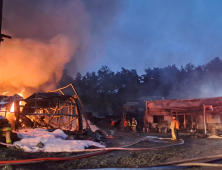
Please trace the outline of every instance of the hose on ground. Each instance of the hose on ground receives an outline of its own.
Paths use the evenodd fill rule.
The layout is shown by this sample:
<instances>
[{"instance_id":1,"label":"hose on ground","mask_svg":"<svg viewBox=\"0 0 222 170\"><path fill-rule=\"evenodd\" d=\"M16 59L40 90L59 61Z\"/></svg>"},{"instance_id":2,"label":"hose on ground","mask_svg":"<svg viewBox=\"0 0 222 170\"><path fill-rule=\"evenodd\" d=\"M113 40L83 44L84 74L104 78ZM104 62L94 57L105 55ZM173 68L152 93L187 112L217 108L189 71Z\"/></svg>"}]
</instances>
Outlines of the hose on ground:
<instances>
[{"instance_id":1,"label":"hose on ground","mask_svg":"<svg viewBox=\"0 0 222 170\"><path fill-rule=\"evenodd\" d=\"M48 158L40 158L21 160L16 160L4 161L0 161L0 166L11 165L25 164L38 163L46 161L67 161L81 159L99 155L107 153L114 150L147 150L158 149L173 146L183 144L184 142L183 140L179 140L182 142L178 143L169 145L161 146L162 147L145 148L126 148L124 147L129 147L140 142L141 141L143 141L143 139L142 139L138 141L121 147L107 148L103 148L96 152L84 154L77 155L65 158L60 157L54 158L56 157ZM203 163L190 163L188 162L203 160L215 159L222 158L222 154L218 155L203 157L196 158L183 160L181 161L177 161L165 163L154 165L151 167L155 167L166 166L175 165L179 167L183 167L188 166L190 167L195 166L205 166L218 167L222 167L222 165L221 164ZM15 145L11 144L0 143L1 144L8 146L13 146ZM85 149L88 151L96 151L96 149ZM158 138L161 140L166 139L170 139L168 138Z\"/></svg>"},{"instance_id":2,"label":"hose on ground","mask_svg":"<svg viewBox=\"0 0 222 170\"><path fill-rule=\"evenodd\" d=\"M36 163L47 161L68 161L80 159L86 158L99 155L102 154L104 154L110 151L101 151L103 152L99 151L101 152L96 152L87 154L83 154L71 157L64 158L60 157L54 157L38 158L30 159L20 160L16 160L4 161L0 161L0 166L11 165L25 164Z\"/></svg>"},{"instance_id":3,"label":"hose on ground","mask_svg":"<svg viewBox=\"0 0 222 170\"><path fill-rule=\"evenodd\" d=\"M165 166L174 165L178 165L184 163L192 162L195 161L208 160L213 159L217 159L222 158L222 154L217 155L203 157L199 157L190 159L187 159L179 161L175 161L164 163L153 165L154 166Z\"/></svg>"},{"instance_id":4,"label":"hose on ground","mask_svg":"<svg viewBox=\"0 0 222 170\"><path fill-rule=\"evenodd\" d=\"M127 148L125 147L129 147L142 141L146 139L144 138L140 139L140 140L130 144L119 147L108 148L94 149L89 149L79 150L75 152L81 152L98 151L96 152L84 154L79 155L65 158L61 157L41 158L30 159L20 160L0 161L0 166L8 165L21 164L25 164L41 162L46 161L67 161L81 159L90 157L102 154L104 154L111 151L116 150L132 150L136 151L141 150L151 150L164 148L172 146L179 145L183 144L185 142L181 139L180 141L182 142L179 143L162 146L158 147L146 148ZM3 144L7 146L12 146L12 144ZM0 144L2 144L1 142ZM14 144L13 146L15 146Z\"/></svg>"},{"instance_id":5,"label":"hose on ground","mask_svg":"<svg viewBox=\"0 0 222 170\"><path fill-rule=\"evenodd\" d=\"M101 151L117 150L126 150L133 151L148 150L152 150L164 148L178 145L184 144L184 142L181 138L180 141L180 143L171 144L157 147L147 148L126 148L129 147L147 139L143 139L145 138L141 139L135 142L131 143L130 144L117 147L103 148L93 149L89 149L75 150L71 152L86 152ZM7 146L15 146L17 145L2 143L0 141L0 144ZM160 139L164 139L164 138L158 138ZM169 139L170 138L166 138L165 139Z\"/></svg>"},{"instance_id":6,"label":"hose on ground","mask_svg":"<svg viewBox=\"0 0 222 170\"><path fill-rule=\"evenodd\" d=\"M222 167L222 164L218 164L206 163L182 163L184 164L180 164L176 166L199 166L212 167Z\"/></svg>"}]
</instances>

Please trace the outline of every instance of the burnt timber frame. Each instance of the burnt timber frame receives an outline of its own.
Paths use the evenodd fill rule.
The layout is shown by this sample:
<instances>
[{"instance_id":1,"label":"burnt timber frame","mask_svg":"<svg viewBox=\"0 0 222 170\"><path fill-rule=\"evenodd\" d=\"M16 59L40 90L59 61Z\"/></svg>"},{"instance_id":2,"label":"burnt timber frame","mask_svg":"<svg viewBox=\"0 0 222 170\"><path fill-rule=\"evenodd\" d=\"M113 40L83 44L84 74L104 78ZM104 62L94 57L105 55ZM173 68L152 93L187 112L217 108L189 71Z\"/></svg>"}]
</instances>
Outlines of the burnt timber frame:
<instances>
[{"instance_id":1,"label":"burnt timber frame","mask_svg":"<svg viewBox=\"0 0 222 170\"><path fill-rule=\"evenodd\" d=\"M75 104L76 103L63 101L57 100L55 101L43 99L39 99L35 98L37 99L26 99L19 101L15 102L15 106L14 104L15 109L14 114L15 112L16 122L16 127L15 125L16 131L18 128L19 120L21 117L22 116L51 116L51 117L47 123L49 125L53 117L55 117L59 116L59 118L63 116L67 116L73 118L71 119L78 118L79 118L79 114L75 114L75 107L79 107ZM30 102L30 101L35 103L35 105L33 106L19 105L19 102L23 102L22 101L27 103ZM32 112L26 113L19 111L22 109L20 108L30 109L34 109L36 111ZM43 107L37 104L40 102L47 102L49 105L49 106L47 107ZM42 113L38 113L37 110L50 110L54 112ZM64 113L60 113L61 109L63 109L64 108L68 108L68 111ZM82 125L78 127L78 130L81 131L83 130L83 126ZM50 104L52 104L56 106L54 108L50 106ZM60 127L60 123L61 123L59 120L58 126ZM61 104L65 104L65 106L63 105ZM35 123L34 121L34 125L35 127ZM48 129L48 126L47 127Z\"/></svg>"}]
</instances>

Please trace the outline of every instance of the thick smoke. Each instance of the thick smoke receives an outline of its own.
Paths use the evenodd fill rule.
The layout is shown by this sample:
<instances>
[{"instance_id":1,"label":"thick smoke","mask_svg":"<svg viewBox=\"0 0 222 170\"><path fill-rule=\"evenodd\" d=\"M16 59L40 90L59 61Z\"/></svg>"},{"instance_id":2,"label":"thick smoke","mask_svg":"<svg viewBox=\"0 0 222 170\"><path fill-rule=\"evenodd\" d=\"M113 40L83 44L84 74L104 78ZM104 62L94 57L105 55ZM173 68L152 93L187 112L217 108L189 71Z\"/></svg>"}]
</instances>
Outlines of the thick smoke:
<instances>
[{"instance_id":1,"label":"thick smoke","mask_svg":"<svg viewBox=\"0 0 222 170\"><path fill-rule=\"evenodd\" d=\"M0 59L0 71L1 77L0 81L1 89L5 89L5 91L10 91L15 93L20 91L23 87L27 88L38 89L39 87L47 82L51 81L50 82L48 88L55 88L56 83L60 80L61 74L65 64L70 60L70 57L75 49L75 47L70 48L70 44L66 37L61 35L59 35L51 39L49 43L45 43L37 41L30 39L18 40L20 39L14 39L10 41L5 42L2 48L2 56ZM49 81L53 74L54 80ZM48 89L41 89L44 90L50 90Z\"/></svg>"},{"instance_id":2,"label":"thick smoke","mask_svg":"<svg viewBox=\"0 0 222 170\"><path fill-rule=\"evenodd\" d=\"M76 75L76 68L72 66L74 65L77 67L79 72L85 72L90 70L84 68L84 66L88 68L91 67L99 61L105 55L107 48L107 42L108 40L107 35L111 33L110 32L109 26L116 20L118 15L123 11L123 4L126 5L125 2L127 1L119 0L80 0L83 4L87 14L89 15L89 31L90 35L88 40L89 42L89 49L87 49L89 52L86 56L85 53L86 49L81 47L83 47L84 46L80 46L75 54L75 55L69 63L67 63L66 67L73 76ZM80 61L79 58L83 58Z\"/></svg>"},{"instance_id":3,"label":"thick smoke","mask_svg":"<svg viewBox=\"0 0 222 170\"><path fill-rule=\"evenodd\" d=\"M26 0L20 1L8 0L4 2L2 32L12 36L12 40L6 40L2 43L0 63L0 86L1 92L8 91L11 93L17 93L23 88L31 92L37 91L45 91L50 89L54 89L61 78L63 70L68 62L68 67L70 72L74 74L79 71L83 71L87 65L86 59L87 55L87 50L90 42L90 38L93 34L94 29L90 27L96 24L99 29L101 22L100 17L103 22L107 18L111 20L112 16L109 11L106 18L106 14L99 11L105 12L106 8L114 6L116 2L104 1L98 0L92 1L70 0L55 0L51 1L41 0ZM116 12L114 8L113 17ZM105 22L104 26L108 24Z\"/></svg>"},{"instance_id":4,"label":"thick smoke","mask_svg":"<svg viewBox=\"0 0 222 170\"><path fill-rule=\"evenodd\" d=\"M183 69L177 71L170 72L165 69L166 71L165 75L167 75L163 81L163 83L167 83L166 79L171 81L170 91L168 97L172 99L198 98L219 97L222 95L222 90L221 86L222 82L222 74L221 76L222 68L222 60L220 60L218 56L213 60L212 60L204 65L196 67L191 64L189 64Z\"/></svg>"}]
</instances>

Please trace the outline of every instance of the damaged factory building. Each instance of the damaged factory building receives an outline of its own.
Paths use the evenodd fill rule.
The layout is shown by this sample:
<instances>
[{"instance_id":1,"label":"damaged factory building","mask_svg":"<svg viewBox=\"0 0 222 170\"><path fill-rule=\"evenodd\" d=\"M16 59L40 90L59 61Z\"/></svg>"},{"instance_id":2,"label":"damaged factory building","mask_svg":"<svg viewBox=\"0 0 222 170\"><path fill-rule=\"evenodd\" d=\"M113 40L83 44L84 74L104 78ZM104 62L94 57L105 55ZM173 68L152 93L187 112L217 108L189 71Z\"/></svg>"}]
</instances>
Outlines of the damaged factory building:
<instances>
[{"instance_id":1,"label":"damaged factory building","mask_svg":"<svg viewBox=\"0 0 222 170\"><path fill-rule=\"evenodd\" d=\"M216 97L212 98L205 98L193 99L171 100L148 101L145 102L146 108L144 120L144 127L151 128L157 128L161 132L166 129L170 129L171 116L174 115L176 116L180 124L180 129L184 129L191 130L196 129L203 130L203 132L212 131L212 129L222 130L222 97Z\"/></svg>"},{"instance_id":2,"label":"damaged factory building","mask_svg":"<svg viewBox=\"0 0 222 170\"><path fill-rule=\"evenodd\" d=\"M17 94L13 96L7 96L1 95L1 115L7 118L11 123L13 127L12 129L16 130L20 127L33 127L31 128L40 127L45 127L49 129L52 128L60 128L64 130L78 131L82 131L85 121L83 124L83 107L77 94L73 86L71 84L66 87L58 89L54 91L50 91L43 93L35 93L25 99Z\"/></svg>"},{"instance_id":3,"label":"damaged factory building","mask_svg":"<svg viewBox=\"0 0 222 170\"><path fill-rule=\"evenodd\" d=\"M100 137L97 133L92 131L87 120L85 113L84 108L78 95L73 85L71 84L67 86L53 91L49 91L44 93L35 93L28 97L24 99L20 95L8 96L1 95L0 107L1 105L0 113L2 116L7 118L10 122L12 126L12 130L16 131L22 128L33 128L56 129L62 129L63 131L72 135L84 135L89 136L96 139Z\"/></svg>"},{"instance_id":4,"label":"damaged factory building","mask_svg":"<svg viewBox=\"0 0 222 170\"><path fill-rule=\"evenodd\" d=\"M83 131L83 121L82 116L83 110L82 112L83 107L73 85L69 85L54 91L49 91L46 93L35 93L23 100L26 104L23 106L18 106L23 108L21 113L20 111L21 109L16 109L19 111L17 116L17 120L26 123L24 126L27 126L27 118L30 119L33 124L33 128L34 127L59 128L64 130L77 131Z\"/></svg>"}]
</instances>

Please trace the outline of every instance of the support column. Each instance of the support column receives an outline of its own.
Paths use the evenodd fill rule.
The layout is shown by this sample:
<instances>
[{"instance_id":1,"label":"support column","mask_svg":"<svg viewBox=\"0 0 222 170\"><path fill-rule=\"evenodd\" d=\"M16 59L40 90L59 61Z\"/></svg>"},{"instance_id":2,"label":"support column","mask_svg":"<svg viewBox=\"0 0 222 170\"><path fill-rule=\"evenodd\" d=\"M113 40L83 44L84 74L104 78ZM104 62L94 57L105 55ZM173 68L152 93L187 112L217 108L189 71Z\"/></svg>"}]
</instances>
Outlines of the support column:
<instances>
[{"instance_id":1,"label":"support column","mask_svg":"<svg viewBox=\"0 0 222 170\"><path fill-rule=\"evenodd\" d=\"M19 122L20 116L19 118L20 112L20 108L19 101L15 101L17 102L14 102L14 114L16 118L16 120L13 128L14 128L15 131L17 131L19 127Z\"/></svg>"},{"instance_id":2,"label":"support column","mask_svg":"<svg viewBox=\"0 0 222 170\"><path fill-rule=\"evenodd\" d=\"M186 117L184 113L184 126L186 129Z\"/></svg>"},{"instance_id":3,"label":"support column","mask_svg":"<svg viewBox=\"0 0 222 170\"><path fill-rule=\"evenodd\" d=\"M206 130L206 116L205 109L205 105L203 105L203 114L204 122L203 120L204 124L204 128L205 134L207 133Z\"/></svg>"},{"instance_id":4,"label":"support column","mask_svg":"<svg viewBox=\"0 0 222 170\"><path fill-rule=\"evenodd\" d=\"M78 110L76 102L74 108L73 106L74 110L73 108L73 114L75 111L75 115L78 115L79 118L79 113ZM79 128L79 119L78 117L76 120L76 129L78 132Z\"/></svg>"},{"instance_id":5,"label":"support column","mask_svg":"<svg viewBox=\"0 0 222 170\"><path fill-rule=\"evenodd\" d=\"M193 130L193 114L191 112L191 126Z\"/></svg>"},{"instance_id":6,"label":"support column","mask_svg":"<svg viewBox=\"0 0 222 170\"><path fill-rule=\"evenodd\" d=\"M82 115L82 114L80 110L78 103L77 105L78 117L77 121L78 119L78 128L79 126L78 131L82 131L83 129ZM86 119L86 121L87 121L87 120Z\"/></svg>"}]
</instances>

